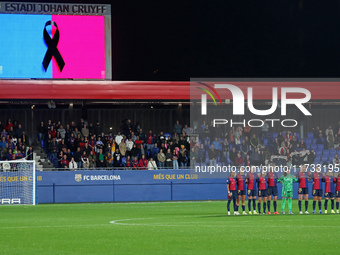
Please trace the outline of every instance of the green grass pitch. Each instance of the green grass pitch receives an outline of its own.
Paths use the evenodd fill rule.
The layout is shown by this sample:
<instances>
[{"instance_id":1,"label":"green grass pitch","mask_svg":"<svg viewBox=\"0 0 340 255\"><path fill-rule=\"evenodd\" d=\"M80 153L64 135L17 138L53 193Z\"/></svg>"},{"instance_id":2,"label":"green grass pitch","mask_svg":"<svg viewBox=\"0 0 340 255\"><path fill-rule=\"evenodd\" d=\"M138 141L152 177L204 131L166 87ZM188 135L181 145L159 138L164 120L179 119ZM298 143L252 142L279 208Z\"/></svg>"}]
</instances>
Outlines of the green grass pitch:
<instances>
[{"instance_id":1,"label":"green grass pitch","mask_svg":"<svg viewBox=\"0 0 340 255\"><path fill-rule=\"evenodd\" d=\"M293 200L293 215L226 216L226 201L209 202L145 203L87 204L63 204L28 206L0 206L0 254L130 254L291 254L340 254L340 214L314 215L298 215L297 201ZM309 208L313 207L311 200ZM280 201L277 208L281 208Z\"/></svg>"}]
</instances>

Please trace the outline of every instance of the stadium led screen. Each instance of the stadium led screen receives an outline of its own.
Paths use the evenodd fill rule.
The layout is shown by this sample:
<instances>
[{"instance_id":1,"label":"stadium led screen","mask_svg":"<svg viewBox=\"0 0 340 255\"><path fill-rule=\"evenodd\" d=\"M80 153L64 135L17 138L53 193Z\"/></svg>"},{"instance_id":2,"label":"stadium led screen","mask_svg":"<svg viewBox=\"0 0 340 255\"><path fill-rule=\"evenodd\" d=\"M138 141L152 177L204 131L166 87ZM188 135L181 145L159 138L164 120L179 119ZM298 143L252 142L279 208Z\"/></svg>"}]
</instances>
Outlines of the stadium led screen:
<instances>
[{"instance_id":1,"label":"stadium led screen","mask_svg":"<svg viewBox=\"0 0 340 255\"><path fill-rule=\"evenodd\" d=\"M105 15L83 15L83 13L75 13L80 15L72 15L40 14L35 13L31 14L24 14L0 13L0 78L11 78L15 79L19 78L54 79L111 79L111 40L105 25L107 23Z\"/></svg>"}]
</instances>

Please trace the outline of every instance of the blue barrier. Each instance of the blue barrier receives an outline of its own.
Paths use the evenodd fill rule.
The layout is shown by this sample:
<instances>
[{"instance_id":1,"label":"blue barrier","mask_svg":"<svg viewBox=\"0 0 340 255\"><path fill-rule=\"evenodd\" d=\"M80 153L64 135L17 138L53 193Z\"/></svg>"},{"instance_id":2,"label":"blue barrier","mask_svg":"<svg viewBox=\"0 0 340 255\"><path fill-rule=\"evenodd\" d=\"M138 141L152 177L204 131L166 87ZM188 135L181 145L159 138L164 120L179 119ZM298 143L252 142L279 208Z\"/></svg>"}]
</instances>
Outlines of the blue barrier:
<instances>
[{"instance_id":1,"label":"blue barrier","mask_svg":"<svg viewBox=\"0 0 340 255\"><path fill-rule=\"evenodd\" d=\"M200 200L223 200L227 198L226 178L206 179L199 179L197 174L191 174L189 170L163 170L149 171L95 170L90 171L41 172L37 172L37 180L39 203L65 203L88 202L112 202L135 201L171 201ZM294 198L298 198L298 183L294 183ZM281 198L281 191L282 185L278 183L279 198ZM312 194L312 184L310 181L309 186L310 198Z\"/></svg>"},{"instance_id":2,"label":"blue barrier","mask_svg":"<svg viewBox=\"0 0 340 255\"><path fill-rule=\"evenodd\" d=\"M135 201L171 201L200 200L223 200L227 198L226 179L221 178L217 179L198 179L197 174L190 174L189 170L128 171L115 170L109 171L101 171L92 170L92 171L43 172L38 174L38 187L39 203L57 203L80 202L112 202ZM298 183L294 183L294 198L297 198ZM310 181L309 186L310 198L312 195L312 184ZM281 198L281 184L278 184L279 198Z\"/></svg>"}]
</instances>

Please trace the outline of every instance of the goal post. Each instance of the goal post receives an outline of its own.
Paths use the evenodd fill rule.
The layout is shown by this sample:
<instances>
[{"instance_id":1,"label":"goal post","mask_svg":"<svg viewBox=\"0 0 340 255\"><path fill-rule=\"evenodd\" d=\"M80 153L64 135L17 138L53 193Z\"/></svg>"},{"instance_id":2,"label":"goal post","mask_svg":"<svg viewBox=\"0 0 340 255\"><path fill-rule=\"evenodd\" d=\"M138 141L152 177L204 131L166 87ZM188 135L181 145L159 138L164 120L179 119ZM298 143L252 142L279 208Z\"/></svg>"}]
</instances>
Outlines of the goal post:
<instances>
[{"instance_id":1,"label":"goal post","mask_svg":"<svg viewBox=\"0 0 340 255\"><path fill-rule=\"evenodd\" d=\"M37 203L36 171L36 166L35 161L31 160L14 160L12 161L0 161L0 205L11 204L17 204L36 205Z\"/></svg>"}]
</instances>

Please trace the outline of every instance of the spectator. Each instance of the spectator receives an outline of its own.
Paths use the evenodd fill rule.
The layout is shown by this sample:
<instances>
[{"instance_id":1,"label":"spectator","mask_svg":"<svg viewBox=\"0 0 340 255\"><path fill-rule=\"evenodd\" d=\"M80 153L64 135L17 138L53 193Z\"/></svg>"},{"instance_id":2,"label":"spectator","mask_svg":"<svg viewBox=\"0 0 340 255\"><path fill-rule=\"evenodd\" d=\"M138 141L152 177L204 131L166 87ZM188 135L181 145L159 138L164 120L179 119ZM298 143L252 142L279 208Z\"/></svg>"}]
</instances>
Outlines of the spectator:
<instances>
[{"instance_id":1,"label":"spectator","mask_svg":"<svg viewBox=\"0 0 340 255\"><path fill-rule=\"evenodd\" d=\"M8 119L8 120L5 126L6 131L9 131L11 127L12 129L13 127L13 123L12 125L11 119Z\"/></svg>"},{"instance_id":2,"label":"spectator","mask_svg":"<svg viewBox=\"0 0 340 255\"><path fill-rule=\"evenodd\" d=\"M140 128L138 133L139 139L142 141L143 145L146 141L146 135L144 134L142 129Z\"/></svg>"},{"instance_id":3,"label":"spectator","mask_svg":"<svg viewBox=\"0 0 340 255\"><path fill-rule=\"evenodd\" d=\"M149 161L147 166L148 168L148 170L158 170L156 163L152 157L149 159Z\"/></svg>"},{"instance_id":4,"label":"spectator","mask_svg":"<svg viewBox=\"0 0 340 255\"><path fill-rule=\"evenodd\" d=\"M145 157L145 155L141 155L143 156L140 158L138 166L139 166L140 170L146 170L148 166L148 161Z\"/></svg>"},{"instance_id":5,"label":"spectator","mask_svg":"<svg viewBox=\"0 0 340 255\"><path fill-rule=\"evenodd\" d=\"M105 167L105 157L103 153L103 149L101 148L100 148L98 153L98 157L97 159L98 161L97 166L100 167Z\"/></svg>"},{"instance_id":6,"label":"spectator","mask_svg":"<svg viewBox=\"0 0 340 255\"><path fill-rule=\"evenodd\" d=\"M178 155L176 150L173 150L172 157L172 159L173 169L177 169L179 168L178 159Z\"/></svg>"},{"instance_id":7,"label":"spectator","mask_svg":"<svg viewBox=\"0 0 340 255\"><path fill-rule=\"evenodd\" d=\"M320 131L321 131L319 126L317 126L314 130L313 128L314 139L320 138L319 137Z\"/></svg>"},{"instance_id":8,"label":"spectator","mask_svg":"<svg viewBox=\"0 0 340 255\"><path fill-rule=\"evenodd\" d=\"M123 139L119 145L119 150L121 154L122 157L125 157L126 155L127 148L126 144L124 140Z\"/></svg>"},{"instance_id":9,"label":"spectator","mask_svg":"<svg viewBox=\"0 0 340 255\"><path fill-rule=\"evenodd\" d=\"M188 163L188 158L186 148L182 148L184 149L179 153L179 159L180 167L182 168L186 168Z\"/></svg>"},{"instance_id":10,"label":"spectator","mask_svg":"<svg viewBox=\"0 0 340 255\"><path fill-rule=\"evenodd\" d=\"M153 135L152 130L149 130L149 132L146 137L146 147L147 151L150 151L154 146L155 141L154 140L154 133Z\"/></svg>"},{"instance_id":11,"label":"spectator","mask_svg":"<svg viewBox=\"0 0 340 255\"><path fill-rule=\"evenodd\" d=\"M172 154L170 149L171 148L167 149L166 156L166 164L165 162L166 168L170 168L173 167L172 158Z\"/></svg>"},{"instance_id":12,"label":"spectator","mask_svg":"<svg viewBox=\"0 0 340 255\"><path fill-rule=\"evenodd\" d=\"M131 138L130 136L129 138L126 142L126 145L127 155L131 155L131 151L133 147L134 143Z\"/></svg>"},{"instance_id":13,"label":"spectator","mask_svg":"<svg viewBox=\"0 0 340 255\"><path fill-rule=\"evenodd\" d=\"M103 141L101 141L101 137L98 137L98 140L96 141L95 150L96 153L100 153L100 149L101 150L103 151L104 145Z\"/></svg>"},{"instance_id":14,"label":"spectator","mask_svg":"<svg viewBox=\"0 0 340 255\"><path fill-rule=\"evenodd\" d=\"M334 149L338 149L339 147L340 141L338 135L339 134L334 134Z\"/></svg>"},{"instance_id":15,"label":"spectator","mask_svg":"<svg viewBox=\"0 0 340 255\"><path fill-rule=\"evenodd\" d=\"M264 150L261 150L260 155L260 165L265 166L266 165L266 161L265 163L266 159L265 152Z\"/></svg>"},{"instance_id":16,"label":"spectator","mask_svg":"<svg viewBox=\"0 0 340 255\"><path fill-rule=\"evenodd\" d=\"M248 137L249 140L250 137L251 127L247 125L244 127L244 137Z\"/></svg>"},{"instance_id":17,"label":"spectator","mask_svg":"<svg viewBox=\"0 0 340 255\"><path fill-rule=\"evenodd\" d=\"M250 141L251 147L254 152L255 150L255 148L257 148L259 143L257 138L255 133L254 135L253 133L253 136Z\"/></svg>"},{"instance_id":18,"label":"spectator","mask_svg":"<svg viewBox=\"0 0 340 255\"><path fill-rule=\"evenodd\" d=\"M86 138L89 137L89 129L88 129L86 124L84 122L83 128L82 126L81 132L84 138L85 136Z\"/></svg>"},{"instance_id":19,"label":"spectator","mask_svg":"<svg viewBox=\"0 0 340 255\"><path fill-rule=\"evenodd\" d=\"M81 157L81 160L83 168L88 169L90 166L90 162L88 157L86 151L83 151L83 153Z\"/></svg>"},{"instance_id":20,"label":"spectator","mask_svg":"<svg viewBox=\"0 0 340 255\"><path fill-rule=\"evenodd\" d=\"M329 132L331 132L333 136L334 133L333 130L331 126L330 126L326 129L325 134L326 138L329 134Z\"/></svg>"},{"instance_id":21,"label":"spectator","mask_svg":"<svg viewBox=\"0 0 340 255\"><path fill-rule=\"evenodd\" d=\"M327 136L326 134L328 144L328 148L330 149L334 149L334 139L333 130L331 129L331 125L328 130L328 133L326 129Z\"/></svg>"},{"instance_id":22,"label":"spectator","mask_svg":"<svg viewBox=\"0 0 340 255\"><path fill-rule=\"evenodd\" d=\"M198 148L196 145L192 147L190 153L190 169L195 169L197 160L198 158Z\"/></svg>"},{"instance_id":23,"label":"spectator","mask_svg":"<svg viewBox=\"0 0 340 255\"><path fill-rule=\"evenodd\" d=\"M61 138L64 139L65 139L66 134L66 130L64 129L62 125L61 124L57 131L59 132Z\"/></svg>"},{"instance_id":24,"label":"spectator","mask_svg":"<svg viewBox=\"0 0 340 255\"><path fill-rule=\"evenodd\" d=\"M236 159L237 155L236 148L234 147L232 147L232 150L230 152L230 156L229 157L230 161L234 164L236 163Z\"/></svg>"},{"instance_id":25,"label":"spectator","mask_svg":"<svg viewBox=\"0 0 340 255\"><path fill-rule=\"evenodd\" d=\"M337 164L339 165L340 161L339 160L338 154L335 154L334 158L333 159L333 163L334 165Z\"/></svg>"},{"instance_id":26,"label":"spectator","mask_svg":"<svg viewBox=\"0 0 340 255\"><path fill-rule=\"evenodd\" d=\"M247 154L245 159L244 162L245 167L246 166L250 166L251 165L250 156L251 155Z\"/></svg>"},{"instance_id":27,"label":"spectator","mask_svg":"<svg viewBox=\"0 0 340 255\"><path fill-rule=\"evenodd\" d=\"M59 146L57 142L56 143L56 139L55 136L52 140L52 141L49 145L50 159L53 159L57 157L58 149Z\"/></svg>"},{"instance_id":28,"label":"spectator","mask_svg":"<svg viewBox=\"0 0 340 255\"><path fill-rule=\"evenodd\" d=\"M210 150L209 148L208 154L210 166L216 166L217 160L219 153L215 148L213 144L212 143Z\"/></svg>"},{"instance_id":29,"label":"spectator","mask_svg":"<svg viewBox=\"0 0 340 255\"><path fill-rule=\"evenodd\" d=\"M55 138L56 136L56 129L55 131L54 126L51 126L50 131L49 129L48 134L50 134L52 138Z\"/></svg>"},{"instance_id":30,"label":"spectator","mask_svg":"<svg viewBox=\"0 0 340 255\"><path fill-rule=\"evenodd\" d=\"M150 155L155 161L157 158L157 156L160 150L157 143L156 143L152 146L155 146L151 149L150 154Z\"/></svg>"},{"instance_id":31,"label":"spectator","mask_svg":"<svg viewBox=\"0 0 340 255\"><path fill-rule=\"evenodd\" d=\"M243 165L243 161L241 153L239 152L237 155L236 160L235 158L235 163L238 167L239 166Z\"/></svg>"},{"instance_id":32,"label":"spectator","mask_svg":"<svg viewBox=\"0 0 340 255\"><path fill-rule=\"evenodd\" d=\"M132 149L131 152L131 157L133 161L136 157L138 160L139 150L136 145L137 144L134 144Z\"/></svg>"},{"instance_id":33,"label":"spectator","mask_svg":"<svg viewBox=\"0 0 340 255\"><path fill-rule=\"evenodd\" d=\"M218 150L220 146L220 142L216 136L215 139L212 144L214 145L214 148Z\"/></svg>"},{"instance_id":34,"label":"spectator","mask_svg":"<svg viewBox=\"0 0 340 255\"><path fill-rule=\"evenodd\" d=\"M191 130L193 129L187 126L189 125L185 124L183 130L182 129L183 133L185 133L186 136L190 136L193 131Z\"/></svg>"},{"instance_id":35,"label":"spectator","mask_svg":"<svg viewBox=\"0 0 340 255\"><path fill-rule=\"evenodd\" d=\"M89 156L90 168L96 168L97 166L97 158L96 154L92 151L91 151Z\"/></svg>"},{"instance_id":36,"label":"spectator","mask_svg":"<svg viewBox=\"0 0 340 255\"><path fill-rule=\"evenodd\" d=\"M115 141L118 146L119 146L119 145L123 139L123 137L119 131L116 137L115 136Z\"/></svg>"},{"instance_id":37,"label":"spectator","mask_svg":"<svg viewBox=\"0 0 340 255\"><path fill-rule=\"evenodd\" d=\"M126 167L129 169L132 169L133 165L133 163L130 156L129 155L126 157L125 166Z\"/></svg>"},{"instance_id":38,"label":"spectator","mask_svg":"<svg viewBox=\"0 0 340 255\"><path fill-rule=\"evenodd\" d=\"M174 124L174 133L177 133L178 135L181 134L182 130L182 126L177 119L175 126Z\"/></svg>"},{"instance_id":39,"label":"spectator","mask_svg":"<svg viewBox=\"0 0 340 255\"><path fill-rule=\"evenodd\" d=\"M287 148L285 142L282 142L281 146L279 150L279 155L283 156L287 155Z\"/></svg>"},{"instance_id":40,"label":"spectator","mask_svg":"<svg viewBox=\"0 0 340 255\"><path fill-rule=\"evenodd\" d=\"M303 139L301 139L300 146L301 149L307 149L307 145L305 143Z\"/></svg>"},{"instance_id":41,"label":"spectator","mask_svg":"<svg viewBox=\"0 0 340 255\"><path fill-rule=\"evenodd\" d=\"M113 165L113 157L110 151L108 152L107 153L105 159L106 163L107 168L108 167L112 167Z\"/></svg>"},{"instance_id":42,"label":"spectator","mask_svg":"<svg viewBox=\"0 0 340 255\"><path fill-rule=\"evenodd\" d=\"M70 162L69 163L69 169L72 170L77 170L77 163L76 163L74 158L72 157Z\"/></svg>"},{"instance_id":43,"label":"spectator","mask_svg":"<svg viewBox=\"0 0 340 255\"><path fill-rule=\"evenodd\" d=\"M122 165L122 156L118 148L117 148L113 156L113 166L116 167L121 167Z\"/></svg>"},{"instance_id":44,"label":"spectator","mask_svg":"<svg viewBox=\"0 0 340 255\"><path fill-rule=\"evenodd\" d=\"M69 166L69 161L67 159L67 155L65 155L67 154L63 155L63 157L61 161L61 168L68 168Z\"/></svg>"},{"instance_id":45,"label":"spectator","mask_svg":"<svg viewBox=\"0 0 340 255\"><path fill-rule=\"evenodd\" d=\"M160 169L164 168L165 166L166 156L163 151L163 149L160 149L159 153L157 155L158 165Z\"/></svg>"},{"instance_id":46,"label":"spectator","mask_svg":"<svg viewBox=\"0 0 340 255\"><path fill-rule=\"evenodd\" d=\"M80 147L78 147L76 152L74 154L74 160L77 164L77 168L81 168L82 166L82 162L81 157L82 155Z\"/></svg>"},{"instance_id":47,"label":"spectator","mask_svg":"<svg viewBox=\"0 0 340 255\"><path fill-rule=\"evenodd\" d=\"M206 151L204 147L204 144L201 144L199 149L198 152L198 162L201 163L205 163L206 159Z\"/></svg>"},{"instance_id":48,"label":"spectator","mask_svg":"<svg viewBox=\"0 0 340 255\"><path fill-rule=\"evenodd\" d=\"M161 131L157 139L158 146L160 147L162 143L165 143L166 139L164 134L163 131Z\"/></svg>"},{"instance_id":49,"label":"spectator","mask_svg":"<svg viewBox=\"0 0 340 255\"><path fill-rule=\"evenodd\" d=\"M229 157L230 146L227 138L225 138L222 144L222 151L224 158L224 160L227 160Z\"/></svg>"},{"instance_id":50,"label":"spectator","mask_svg":"<svg viewBox=\"0 0 340 255\"><path fill-rule=\"evenodd\" d=\"M27 152L27 160L33 160L34 159L33 156L34 155L33 152L34 152L32 147L30 146Z\"/></svg>"},{"instance_id":51,"label":"spectator","mask_svg":"<svg viewBox=\"0 0 340 255\"><path fill-rule=\"evenodd\" d=\"M257 148L255 148L251 155L251 164L257 166L259 166L260 162L260 155Z\"/></svg>"},{"instance_id":52,"label":"spectator","mask_svg":"<svg viewBox=\"0 0 340 255\"><path fill-rule=\"evenodd\" d=\"M310 164L314 164L315 158L316 158L316 154L314 150L313 149L307 153L307 163Z\"/></svg>"}]
</instances>

